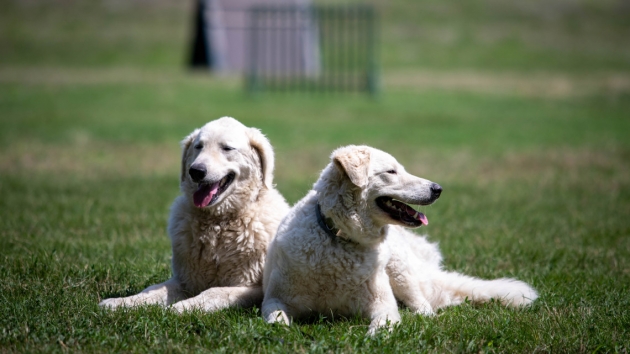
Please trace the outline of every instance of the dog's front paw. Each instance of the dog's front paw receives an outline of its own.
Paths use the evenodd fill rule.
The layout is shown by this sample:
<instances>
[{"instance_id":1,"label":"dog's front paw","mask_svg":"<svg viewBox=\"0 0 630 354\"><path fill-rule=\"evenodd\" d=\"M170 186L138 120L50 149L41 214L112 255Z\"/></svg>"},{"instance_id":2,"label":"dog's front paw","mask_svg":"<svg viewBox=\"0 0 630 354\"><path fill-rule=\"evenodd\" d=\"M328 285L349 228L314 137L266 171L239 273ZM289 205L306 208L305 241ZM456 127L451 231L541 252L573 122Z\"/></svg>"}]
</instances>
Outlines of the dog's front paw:
<instances>
[{"instance_id":1,"label":"dog's front paw","mask_svg":"<svg viewBox=\"0 0 630 354\"><path fill-rule=\"evenodd\" d=\"M421 299L416 299L417 301L411 306L409 306L410 310L412 310L414 314L428 317L435 316L436 314L431 305L427 300Z\"/></svg>"},{"instance_id":2,"label":"dog's front paw","mask_svg":"<svg viewBox=\"0 0 630 354\"><path fill-rule=\"evenodd\" d=\"M413 312L417 315L425 316L427 317L431 317L436 315L436 312L429 308L423 307L424 308L417 309Z\"/></svg>"},{"instance_id":3,"label":"dog's front paw","mask_svg":"<svg viewBox=\"0 0 630 354\"><path fill-rule=\"evenodd\" d=\"M193 306L188 302L184 300L174 304L170 308L177 313L181 314L182 313L193 310L196 306Z\"/></svg>"},{"instance_id":4,"label":"dog's front paw","mask_svg":"<svg viewBox=\"0 0 630 354\"><path fill-rule=\"evenodd\" d=\"M367 334L369 336L374 336L381 331L385 331L390 334L399 323L401 319L396 319L392 321L385 319L374 319L370 324Z\"/></svg>"},{"instance_id":5,"label":"dog's front paw","mask_svg":"<svg viewBox=\"0 0 630 354\"><path fill-rule=\"evenodd\" d=\"M265 316L265 321L268 323L277 323L286 325L290 325L290 321L288 317L284 311L278 310L270 313Z\"/></svg>"},{"instance_id":6,"label":"dog's front paw","mask_svg":"<svg viewBox=\"0 0 630 354\"><path fill-rule=\"evenodd\" d=\"M222 309L219 302L211 299L207 299L202 297L198 297L180 301L174 304L171 307L175 312L180 313L195 310L195 309L207 312L213 312Z\"/></svg>"},{"instance_id":7,"label":"dog's front paw","mask_svg":"<svg viewBox=\"0 0 630 354\"><path fill-rule=\"evenodd\" d=\"M119 307L126 306L126 304L124 298L107 298L109 299L102 300L99 304L100 307L108 308L110 309L114 309Z\"/></svg>"},{"instance_id":8,"label":"dog's front paw","mask_svg":"<svg viewBox=\"0 0 630 354\"><path fill-rule=\"evenodd\" d=\"M414 310L414 314L428 317L432 317L436 315L436 312L434 311L429 307L421 307Z\"/></svg>"}]
</instances>

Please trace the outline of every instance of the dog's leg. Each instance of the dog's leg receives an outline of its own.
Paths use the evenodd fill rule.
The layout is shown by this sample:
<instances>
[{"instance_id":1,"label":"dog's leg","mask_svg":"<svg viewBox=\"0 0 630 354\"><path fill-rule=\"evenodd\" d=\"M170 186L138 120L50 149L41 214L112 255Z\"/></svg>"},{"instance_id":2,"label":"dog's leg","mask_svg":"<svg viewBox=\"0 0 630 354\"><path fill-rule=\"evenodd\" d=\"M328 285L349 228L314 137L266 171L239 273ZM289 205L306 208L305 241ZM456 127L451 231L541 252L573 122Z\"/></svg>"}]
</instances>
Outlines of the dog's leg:
<instances>
[{"instance_id":1,"label":"dog's leg","mask_svg":"<svg viewBox=\"0 0 630 354\"><path fill-rule=\"evenodd\" d=\"M371 287L370 292L374 296L365 300L368 300L364 305L367 310L365 314L371 321L367 334L371 336L375 335L380 328L387 328L391 331L396 324L400 322L400 315L398 311L397 303L391 288L386 274L382 274L382 276L377 276L373 284L368 284L368 287Z\"/></svg>"},{"instance_id":2,"label":"dog's leg","mask_svg":"<svg viewBox=\"0 0 630 354\"><path fill-rule=\"evenodd\" d=\"M112 309L123 306L127 307L131 307L148 304L156 304L166 306L181 300L186 297L184 292L179 283L176 279L171 278L166 282L150 286L138 294L132 296L120 298L111 298L100 301L99 306L107 307Z\"/></svg>"},{"instance_id":3,"label":"dog's leg","mask_svg":"<svg viewBox=\"0 0 630 354\"><path fill-rule=\"evenodd\" d=\"M416 278L412 277L405 277L403 278L395 278L397 279L390 278L390 283L395 296L399 300L412 311L416 314L426 316L433 316L435 313L430 303L422 290L422 286Z\"/></svg>"},{"instance_id":4,"label":"dog's leg","mask_svg":"<svg viewBox=\"0 0 630 354\"><path fill-rule=\"evenodd\" d=\"M263 317L267 323L279 323L287 325L291 325L291 321L287 313L288 313L286 305L280 300L276 298L265 298L262 305L262 313Z\"/></svg>"},{"instance_id":5,"label":"dog's leg","mask_svg":"<svg viewBox=\"0 0 630 354\"><path fill-rule=\"evenodd\" d=\"M372 315L371 320L367 334L373 337L381 328L387 328L390 332L396 324L400 322L400 315L396 305L394 309L389 308L392 306L386 306L390 309L384 311L380 311ZM395 306L395 299L394 304Z\"/></svg>"},{"instance_id":6,"label":"dog's leg","mask_svg":"<svg viewBox=\"0 0 630 354\"><path fill-rule=\"evenodd\" d=\"M282 289L282 277L277 269L272 271L271 270L268 280L265 290L264 288L265 294L261 309L263 317L267 323L279 323L287 325L291 325L291 320L289 316L289 312L286 304L281 299L279 295L284 292L279 290ZM291 287L285 286L285 291Z\"/></svg>"},{"instance_id":7,"label":"dog's leg","mask_svg":"<svg viewBox=\"0 0 630 354\"><path fill-rule=\"evenodd\" d=\"M187 310L198 309L209 312L220 310L225 308L237 306L246 308L261 304L263 297L263 292L260 286L254 287L217 287L206 290L194 297L175 303L172 307L174 310L181 313Z\"/></svg>"},{"instance_id":8,"label":"dog's leg","mask_svg":"<svg viewBox=\"0 0 630 354\"><path fill-rule=\"evenodd\" d=\"M427 316L435 315L433 308L427 298L427 295L430 294L430 285L428 285L426 280L421 279L413 269L421 267L412 262L416 259L408 256L405 261L398 257L398 253L394 253L386 268L387 275L395 297L399 300L412 311L417 314ZM425 290L429 290L428 294Z\"/></svg>"}]
</instances>

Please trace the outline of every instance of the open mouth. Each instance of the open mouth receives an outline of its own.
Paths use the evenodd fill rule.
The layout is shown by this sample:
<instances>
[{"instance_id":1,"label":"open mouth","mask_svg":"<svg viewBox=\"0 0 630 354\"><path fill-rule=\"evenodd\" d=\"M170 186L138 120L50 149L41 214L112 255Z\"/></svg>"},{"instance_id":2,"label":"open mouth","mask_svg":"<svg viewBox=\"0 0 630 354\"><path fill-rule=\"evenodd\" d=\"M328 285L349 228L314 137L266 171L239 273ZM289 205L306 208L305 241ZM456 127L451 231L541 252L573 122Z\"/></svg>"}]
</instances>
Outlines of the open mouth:
<instances>
[{"instance_id":1,"label":"open mouth","mask_svg":"<svg viewBox=\"0 0 630 354\"><path fill-rule=\"evenodd\" d=\"M216 202L219 197L229 186L233 181L235 177L235 173L231 172L219 181L212 183L208 183L205 181L200 182L197 189L193 195L193 201L195 205L200 208L206 207Z\"/></svg>"},{"instance_id":2,"label":"open mouth","mask_svg":"<svg viewBox=\"0 0 630 354\"><path fill-rule=\"evenodd\" d=\"M408 205L402 202L386 196L376 198L376 202L377 206L388 214L391 218L404 224L410 227L418 227L424 225L428 225L428 220L424 214L417 211Z\"/></svg>"}]
</instances>

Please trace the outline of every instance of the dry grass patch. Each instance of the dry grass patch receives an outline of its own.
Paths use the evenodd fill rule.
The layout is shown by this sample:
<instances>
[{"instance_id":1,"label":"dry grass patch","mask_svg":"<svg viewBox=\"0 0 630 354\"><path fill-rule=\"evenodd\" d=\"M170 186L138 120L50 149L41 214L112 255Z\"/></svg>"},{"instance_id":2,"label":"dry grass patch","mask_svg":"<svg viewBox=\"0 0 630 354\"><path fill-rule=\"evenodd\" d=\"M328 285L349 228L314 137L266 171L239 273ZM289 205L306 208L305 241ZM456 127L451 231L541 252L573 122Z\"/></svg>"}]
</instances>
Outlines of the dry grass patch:
<instances>
[{"instance_id":1,"label":"dry grass patch","mask_svg":"<svg viewBox=\"0 0 630 354\"><path fill-rule=\"evenodd\" d=\"M595 187L611 192L618 192L625 186L630 185L630 167L626 162L630 157L630 152L622 148L612 147L598 149L586 148L573 149L567 148L507 152L500 156L482 156L469 150L460 150L451 152L417 151L402 147L390 149L387 151L399 160L410 173L445 182L463 182L481 187L487 187L496 183L517 181L542 183L556 181L561 178L565 185L578 185L588 181ZM323 168L328 164L330 154L335 146L318 146L303 150L277 151L276 181L288 181L307 180L309 184L314 182Z\"/></svg>"},{"instance_id":2,"label":"dry grass patch","mask_svg":"<svg viewBox=\"0 0 630 354\"><path fill-rule=\"evenodd\" d=\"M236 89L240 84L242 80L238 77L211 75L209 71L187 71L182 68L162 70L133 68L129 67L103 68L96 69L87 68L42 67L0 67L0 83L17 84L65 86L63 85L92 85L115 84L162 84L172 85L186 83L198 85L202 88L219 87L230 89Z\"/></svg>"},{"instance_id":3,"label":"dry grass patch","mask_svg":"<svg viewBox=\"0 0 630 354\"><path fill-rule=\"evenodd\" d=\"M463 182L481 187L487 187L497 183L510 183L514 181L543 184L554 183L560 180L565 186L586 186L599 189L608 193L618 193L625 187L630 186L630 166L626 163L630 157L630 151L621 148L610 147L598 149L586 148L573 149L565 148L512 152L507 152L500 156L482 156L467 150L446 153L424 152L393 153L406 167L411 173L446 182Z\"/></svg>"},{"instance_id":4,"label":"dry grass patch","mask_svg":"<svg viewBox=\"0 0 630 354\"><path fill-rule=\"evenodd\" d=\"M46 144L36 141L21 141L0 152L0 169L5 175L24 176L30 176L34 174L42 176L67 177L73 176L87 179L160 176L172 175L174 179L178 178L178 173L180 154L179 148L174 144L139 144L117 143L97 141L78 141L70 145L58 145Z\"/></svg>"},{"instance_id":5,"label":"dry grass patch","mask_svg":"<svg viewBox=\"0 0 630 354\"><path fill-rule=\"evenodd\" d=\"M388 70L383 73L382 81L385 90L411 89L421 91L436 90L458 91L489 94L505 94L526 97L562 98L604 94L614 96L630 94L630 72L610 72L587 75L575 75L552 73L528 73L508 72L498 73L478 71L431 71L419 69L411 70ZM226 88L230 90L238 90L242 84L242 78L238 76L225 76L213 75L207 71L190 71L175 69L166 70L129 68L125 67L92 69L87 68L39 67L0 67L0 83L39 85L91 85L114 84L147 84L172 85L186 83L200 86L200 88Z\"/></svg>"},{"instance_id":6,"label":"dry grass patch","mask_svg":"<svg viewBox=\"0 0 630 354\"><path fill-rule=\"evenodd\" d=\"M527 185L536 185L541 188L587 188L599 191L604 195L617 196L630 186L630 166L626 163L630 157L630 151L620 148L611 147L599 149L582 148L578 149L563 148L506 153L500 156L482 156L467 150L444 153L432 151L408 151L404 148L389 150L411 173L445 184L465 184L476 188L489 189L493 186L515 183ZM96 180L105 178L152 177L170 177L177 180L180 161L180 150L175 144L153 143L137 144L96 141L83 141L79 139L71 144L65 145L46 144L35 141L23 141L0 152L0 168L7 176L42 176ZM276 164L275 181L288 198L294 198L303 194L317 178L322 169L328 164L330 154L334 147L321 145L304 150L293 150L277 149L276 154Z\"/></svg>"},{"instance_id":7,"label":"dry grass patch","mask_svg":"<svg viewBox=\"0 0 630 354\"><path fill-rule=\"evenodd\" d=\"M537 73L533 74L521 73L496 73L473 71L454 71L442 72L422 70L402 70L385 72L382 79L386 89L415 89L421 91L425 91L437 89L492 94L510 94L528 97L562 98L601 93L612 95L630 94L630 74L623 72L595 74L588 76L565 75L553 73Z\"/></svg>"},{"instance_id":8,"label":"dry grass patch","mask_svg":"<svg viewBox=\"0 0 630 354\"><path fill-rule=\"evenodd\" d=\"M277 180L296 180L311 179L313 184L323 169L330 161L330 155L337 146L319 145L317 146L311 146L307 149L294 149L290 150L280 149L276 149L276 170L275 175Z\"/></svg>"}]
</instances>

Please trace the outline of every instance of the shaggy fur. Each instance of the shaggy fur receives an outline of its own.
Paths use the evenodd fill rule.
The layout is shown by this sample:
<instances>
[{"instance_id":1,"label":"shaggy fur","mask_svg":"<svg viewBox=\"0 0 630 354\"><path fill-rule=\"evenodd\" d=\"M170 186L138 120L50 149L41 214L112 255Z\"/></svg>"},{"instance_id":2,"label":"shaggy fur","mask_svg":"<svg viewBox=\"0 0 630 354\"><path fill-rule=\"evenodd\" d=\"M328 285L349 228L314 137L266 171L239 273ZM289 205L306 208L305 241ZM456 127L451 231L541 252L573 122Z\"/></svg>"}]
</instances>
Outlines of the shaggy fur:
<instances>
[{"instance_id":1,"label":"shaggy fur","mask_svg":"<svg viewBox=\"0 0 630 354\"><path fill-rule=\"evenodd\" d=\"M404 227L417 227L428 223L427 217L404 204L425 205L433 203L441 194L441 187L433 182L411 175L390 154L365 146L349 146L335 150L331 155L332 162L326 167L310 192L292 208L280 225L276 237L270 246L264 273L263 287L265 295L261 310L266 321L289 324L292 318L316 313L350 315L358 314L371 320L369 333L374 334L378 328L401 321L397 306L397 299L418 314L431 315L439 308L460 303L467 298L477 303L494 298L509 306L528 305L538 296L526 283L509 279L486 281L442 270L440 253L436 245L429 243L425 238L407 231ZM318 204L326 224L319 222L317 216ZM336 235L325 231L323 227L334 228Z\"/></svg>"},{"instance_id":2,"label":"shaggy fur","mask_svg":"<svg viewBox=\"0 0 630 354\"><path fill-rule=\"evenodd\" d=\"M275 233L280 220L287 212L289 208L283 197L272 186L274 161L272 146L258 129L246 127L233 118L225 117L208 123L203 127L194 131L181 142L183 150L180 188L182 193L173 203L169 220L168 231L172 246L172 278L163 283L151 286L135 296L103 300L99 305L114 308L120 306L133 306L147 304L171 305L178 311L194 308L212 311L231 306L252 306L262 302L262 274L267 248Z\"/></svg>"}]
</instances>

